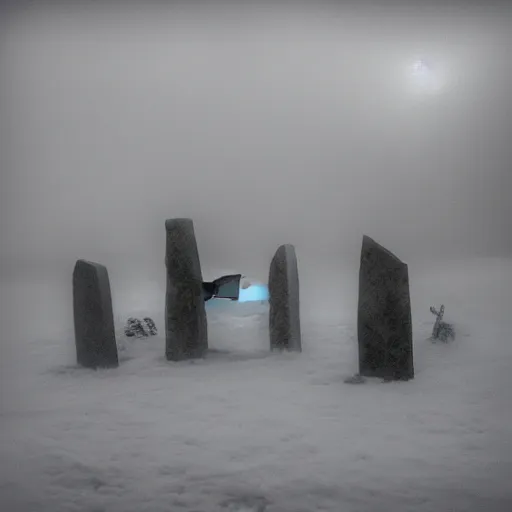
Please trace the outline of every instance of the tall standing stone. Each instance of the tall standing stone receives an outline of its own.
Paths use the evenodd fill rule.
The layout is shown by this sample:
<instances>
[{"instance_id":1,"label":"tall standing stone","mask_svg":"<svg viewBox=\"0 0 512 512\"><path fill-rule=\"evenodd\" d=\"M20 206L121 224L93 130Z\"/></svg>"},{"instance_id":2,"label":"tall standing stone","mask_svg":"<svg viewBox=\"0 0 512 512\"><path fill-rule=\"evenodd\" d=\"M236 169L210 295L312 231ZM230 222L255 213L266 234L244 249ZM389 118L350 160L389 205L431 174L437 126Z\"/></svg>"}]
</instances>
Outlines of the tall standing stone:
<instances>
[{"instance_id":1,"label":"tall standing stone","mask_svg":"<svg viewBox=\"0 0 512 512\"><path fill-rule=\"evenodd\" d=\"M166 220L165 224L166 232L166 264L167 270L165 312L166 346L166 359L172 361L176 361L202 357L208 349L206 314L202 289L202 276L198 251L192 219L179 218Z\"/></svg>"},{"instance_id":2,"label":"tall standing stone","mask_svg":"<svg viewBox=\"0 0 512 512\"><path fill-rule=\"evenodd\" d=\"M75 340L78 364L88 368L113 368L118 366L118 355L115 334L110 284L107 269L103 265L83 260L78 260L75 265L73 276L73 296Z\"/></svg>"},{"instance_id":3,"label":"tall standing stone","mask_svg":"<svg viewBox=\"0 0 512 512\"><path fill-rule=\"evenodd\" d=\"M270 346L272 350L279 349L302 352L300 321L300 308L298 266L294 245L286 244L278 248L270 264L269 281L269 300L270 304L269 321Z\"/></svg>"},{"instance_id":4,"label":"tall standing stone","mask_svg":"<svg viewBox=\"0 0 512 512\"><path fill-rule=\"evenodd\" d=\"M411 307L409 289L408 267L392 253L367 236L363 236L359 280L358 325L359 369L360 376L378 377L388 380L408 380L414 378Z\"/></svg>"}]
</instances>

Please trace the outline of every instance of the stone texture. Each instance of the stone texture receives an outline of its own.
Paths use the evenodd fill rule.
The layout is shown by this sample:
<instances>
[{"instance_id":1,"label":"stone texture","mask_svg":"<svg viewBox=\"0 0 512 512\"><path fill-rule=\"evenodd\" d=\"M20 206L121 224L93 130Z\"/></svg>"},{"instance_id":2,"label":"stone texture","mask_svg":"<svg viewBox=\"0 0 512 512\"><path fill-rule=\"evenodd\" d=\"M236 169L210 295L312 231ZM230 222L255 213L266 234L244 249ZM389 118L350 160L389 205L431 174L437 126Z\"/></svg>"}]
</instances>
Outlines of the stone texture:
<instances>
[{"instance_id":1,"label":"stone texture","mask_svg":"<svg viewBox=\"0 0 512 512\"><path fill-rule=\"evenodd\" d=\"M125 336L129 337L144 338L151 336L157 335L157 330L156 326L154 322L150 317L146 317L142 320L134 317L131 317L127 319L124 330Z\"/></svg>"},{"instance_id":2,"label":"stone texture","mask_svg":"<svg viewBox=\"0 0 512 512\"><path fill-rule=\"evenodd\" d=\"M394 255L369 237L364 236L362 245L359 280L358 326L359 368L360 375L368 377L378 377L388 380L408 380L414 378L411 309L409 289L408 267Z\"/></svg>"},{"instance_id":3,"label":"stone texture","mask_svg":"<svg viewBox=\"0 0 512 512\"><path fill-rule=\"evenodd\" d=\"M77 355L77 364L89 368L111 368L119 366L115 334L110 284L107 269L103 265L83 260L78 260L75 265L73 276L73 298L75 339Z\"/></svg>"},{"instance_id":4,"label":"stone texture","mask_svg":"<svg viewBox=\"0 0 512 512\"><path fill-rule=\"evenodd\" d=\"M202 288L202 276L198 251L192 219L180 218L166 220L165 224L166 232L166 263L167 271L165 313L166 347L166 359L174 361L203 357L208 348L207 331L207 323Z\"/></svg>"},{"instance_id":5,"label":"stone texture","mask_svg":"<svg viewBox=\"0 0 512 512\"><path fill-rule=\"evenodd\" d=\"M269 322L270 346L272 350L279 350L302 351L300 321L299 281L297 260L294 245L285 244L278 248L270 264L269 281L269 301L270 305Z\"/></svg>"}]
</instances>

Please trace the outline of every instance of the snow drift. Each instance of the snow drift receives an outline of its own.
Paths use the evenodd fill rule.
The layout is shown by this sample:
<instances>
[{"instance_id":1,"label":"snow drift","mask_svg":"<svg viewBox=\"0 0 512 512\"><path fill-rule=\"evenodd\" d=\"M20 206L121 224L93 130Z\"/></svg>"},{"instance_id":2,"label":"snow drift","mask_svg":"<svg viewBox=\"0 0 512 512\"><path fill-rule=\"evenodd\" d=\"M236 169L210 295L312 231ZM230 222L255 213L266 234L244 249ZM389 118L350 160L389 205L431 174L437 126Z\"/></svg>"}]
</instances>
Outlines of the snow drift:
<instances>
[{"instance_id":1,"label":"snow drift","mask_svg":"<svg viewBox=\"0 0 512 512\"><path fill-rule=\"evenodd\" d=\"M152 316L162 332L163 291L155 283L137 284L132 296L124 291L124 302L119 300L120 280L112 284L119 340L123 348L120 368L109 371L88 371L74 367L74 347L68 323L70 283L11 283L8 288L10 318L24 321L2 333L2 397L0 413L0 502L5 510L49 512L232 511L299 512L324 511L471 511L506 512L512 504L509 476L512 470L510 389L512 360L511 327L512 263L501 259L454 263L428 272L410 266L413 313L416 377L412 382L383 384L372 380L361 386L344 385L343 379L357 369L355 322L327 300L323 302L325 313L316 319L304 311L303 354L270 354L268 350L268 304L211 301L208 312L211 354L204 360L172 364L164 360L164 339L160 336L134 341L122 337L122 325L128 315ZM446 319L455 325L458 335L453 343L436 345L429 342L433 321L429 306L446 303ZM348 283L352 277L330 275L329 279ZM357 302L355 295L342 300ZM307 302L308 288L301 291Z\"/></svg>"}]
</instances>

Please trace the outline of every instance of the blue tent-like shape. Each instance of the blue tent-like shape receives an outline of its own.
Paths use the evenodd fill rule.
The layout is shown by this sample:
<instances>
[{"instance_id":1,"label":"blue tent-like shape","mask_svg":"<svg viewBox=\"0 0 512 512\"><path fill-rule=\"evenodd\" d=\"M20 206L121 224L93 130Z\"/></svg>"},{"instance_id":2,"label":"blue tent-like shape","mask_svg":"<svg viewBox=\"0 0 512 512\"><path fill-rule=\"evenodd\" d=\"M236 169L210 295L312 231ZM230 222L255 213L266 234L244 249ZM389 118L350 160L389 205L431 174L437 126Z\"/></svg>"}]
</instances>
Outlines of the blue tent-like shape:
<instances>
[{"instance_id":1,"label":"blue tent-like shape","mask_svg":"<svg viewBox=\"0 0 512 512\"><path fill-rule=\"evenodd\" d=\"M244 302L267 301L269 298L269 294L267 285L262 284L252 284L246 289L241 288L239 295L238 302Z\"/></svg>"}]
</instances>

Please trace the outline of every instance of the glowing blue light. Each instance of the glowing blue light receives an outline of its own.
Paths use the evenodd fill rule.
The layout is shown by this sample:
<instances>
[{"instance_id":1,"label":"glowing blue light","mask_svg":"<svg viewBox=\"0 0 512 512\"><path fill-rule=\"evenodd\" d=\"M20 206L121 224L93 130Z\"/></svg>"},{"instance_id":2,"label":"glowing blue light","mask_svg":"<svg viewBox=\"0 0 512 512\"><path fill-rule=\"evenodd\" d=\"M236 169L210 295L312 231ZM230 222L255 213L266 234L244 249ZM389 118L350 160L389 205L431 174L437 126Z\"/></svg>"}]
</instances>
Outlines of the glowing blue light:
<instances>
[{"instance_id":1,"label":"glowing blue light","mask_svg":"<svg viewBox=\"0 0 512 512\"><path fill-rule=\"evenodd\" d=\"M267 301L269 297L268 289L266 285L254 284L245 289L241 288L238 301L240 302L261 301Z\"/></svg>"}]
</instances>

